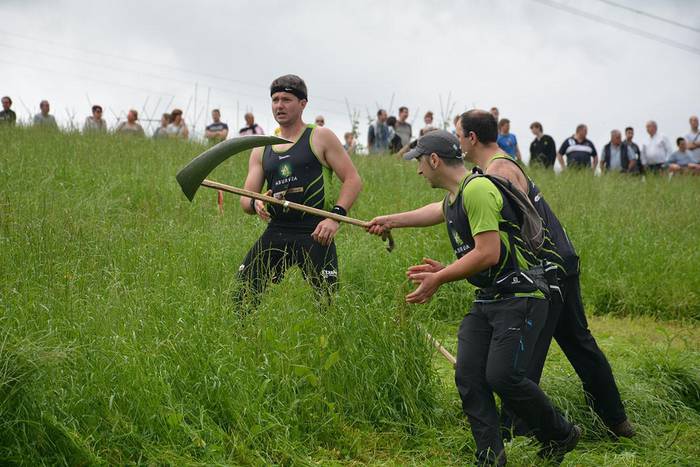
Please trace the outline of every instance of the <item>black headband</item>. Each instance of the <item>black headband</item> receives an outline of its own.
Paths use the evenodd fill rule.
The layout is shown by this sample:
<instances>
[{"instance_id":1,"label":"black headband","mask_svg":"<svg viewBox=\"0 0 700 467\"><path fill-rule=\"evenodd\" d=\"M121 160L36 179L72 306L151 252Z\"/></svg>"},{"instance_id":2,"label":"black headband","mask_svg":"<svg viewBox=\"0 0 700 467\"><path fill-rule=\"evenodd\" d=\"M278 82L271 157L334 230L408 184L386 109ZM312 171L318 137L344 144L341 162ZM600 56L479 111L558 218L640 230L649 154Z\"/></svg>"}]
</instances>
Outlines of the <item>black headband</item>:
<instances>
[{"instance_id":1,"label":"black headband","mask_svg":"<svg viewBox=\"0 0 700 467\"><path fill-rule=\"evenodd\" d=\"M301 100L301 99L308 100L306 93L304 91L288 86L283 86L275 86L271 87L271 96L278 92L285 92L290 93L294 95Z\"/></svg>"}]
</instances>

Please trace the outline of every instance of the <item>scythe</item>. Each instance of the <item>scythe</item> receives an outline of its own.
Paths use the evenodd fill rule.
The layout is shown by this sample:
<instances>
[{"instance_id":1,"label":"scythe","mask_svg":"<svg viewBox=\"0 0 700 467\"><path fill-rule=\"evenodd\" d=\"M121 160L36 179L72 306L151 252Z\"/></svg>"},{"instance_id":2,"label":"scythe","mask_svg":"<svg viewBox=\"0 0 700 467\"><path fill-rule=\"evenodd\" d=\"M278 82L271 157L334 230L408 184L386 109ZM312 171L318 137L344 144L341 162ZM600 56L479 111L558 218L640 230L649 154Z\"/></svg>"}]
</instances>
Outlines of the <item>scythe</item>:
<instances>
[{"instance_id":1,"label":"scythe","mask_svg":"<svg viewBox=\"0 0 700 467\"><path fill-rule=\"evenodd\" d=\"M185 196L192 201L200 186L203 186L223 191L264 201L268 203L282 206L286 208L301 211L306 213L365 228L369 227L369 222L364 221L304 205L280 199L205 179L213 170L229 158L241 152L257 147L279 144L292 142L275 136L257 135L251 135L229 139L217 144L200 154L177 173L176 178ZM388 241L387 250L392 251L394 247L394 242L391 234L388 230L381 238Z\"/></svg>"}]
</instances>

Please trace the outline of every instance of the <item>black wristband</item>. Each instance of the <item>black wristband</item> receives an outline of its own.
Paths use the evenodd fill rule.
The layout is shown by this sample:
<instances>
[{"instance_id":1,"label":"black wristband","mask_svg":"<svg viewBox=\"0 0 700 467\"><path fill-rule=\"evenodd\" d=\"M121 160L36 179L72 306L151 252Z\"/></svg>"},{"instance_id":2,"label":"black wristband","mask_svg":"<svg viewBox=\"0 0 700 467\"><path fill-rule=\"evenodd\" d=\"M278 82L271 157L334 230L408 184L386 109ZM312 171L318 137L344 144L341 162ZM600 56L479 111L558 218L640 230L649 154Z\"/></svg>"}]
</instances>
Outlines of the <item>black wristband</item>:
<instances>
[{"instance_id":1,"label":"black wristband","mask_svg":"<svg viewBox=\"0 0 700 467\"><path fill-rule=\"evenodd\" d=\"M341 206L340 205L336 205L332 208L331 212L344 216L347 216L347 210Z\"/></svg>"},{"instance_id":2,"label":"black wristband","mask_svg":"<svg viewBox=\"0 0 700 467\"><path fill-rule=\"evenodd\" d=\"M250 203L250 207L255 215L256 212L255 205L256 200L255 198L251 198Z\"/></svg>"}]
</instances>

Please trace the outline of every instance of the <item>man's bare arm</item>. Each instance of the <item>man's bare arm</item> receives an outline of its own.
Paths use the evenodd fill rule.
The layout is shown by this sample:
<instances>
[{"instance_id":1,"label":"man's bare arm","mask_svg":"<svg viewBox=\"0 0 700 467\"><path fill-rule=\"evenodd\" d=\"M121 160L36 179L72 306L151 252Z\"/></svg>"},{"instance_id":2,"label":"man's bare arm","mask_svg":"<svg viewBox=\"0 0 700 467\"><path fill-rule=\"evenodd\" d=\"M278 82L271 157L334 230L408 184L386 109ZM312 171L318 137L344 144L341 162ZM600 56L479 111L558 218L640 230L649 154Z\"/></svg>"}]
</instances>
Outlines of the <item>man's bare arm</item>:
<instances>
[{"instance_id":1,"label":"man's bare arm","mask_svg":"<svg viewBox=\"0 0 700 467\"><path fill-rule=\"evenodd\" d=\"M314 131L314 141L316 144L317 150L322 156L322 162L332 169L334 173L342 183L339 195L336 204L349 211L359 195L362 188L362 181L352 161L340 142L333 132L327 128L317 127Z\"/></svg>"},{"instance_id":2,"label":"man's bare arm","mask_svg":"<svg viewBox=\"0 0 700 467\"><path fill-rule=\"evenodd\" d=\"M415 210L376 217L370 221L369 232L376 235L380 235L384 232L396 228L419 227L426 227L441 224L444 220L444 216L442 208L442 202L435 202L422 207Z\"/></svg>"},{"instance_id":3,"label":"man's bare arm","mask_svg":"<svg viewBox=\"0 0 700 467\"><path fill-rule=\"evenodd\" d=\"M248 173L244 185L244 189L258 193L261 191L264 183L264 173L262 163L262 148L253 148L250 155ZM242 196L240 199L242 210L248 214L256 214L256 210L251 207L251 198Z\"/></svg>"}]
</instances>

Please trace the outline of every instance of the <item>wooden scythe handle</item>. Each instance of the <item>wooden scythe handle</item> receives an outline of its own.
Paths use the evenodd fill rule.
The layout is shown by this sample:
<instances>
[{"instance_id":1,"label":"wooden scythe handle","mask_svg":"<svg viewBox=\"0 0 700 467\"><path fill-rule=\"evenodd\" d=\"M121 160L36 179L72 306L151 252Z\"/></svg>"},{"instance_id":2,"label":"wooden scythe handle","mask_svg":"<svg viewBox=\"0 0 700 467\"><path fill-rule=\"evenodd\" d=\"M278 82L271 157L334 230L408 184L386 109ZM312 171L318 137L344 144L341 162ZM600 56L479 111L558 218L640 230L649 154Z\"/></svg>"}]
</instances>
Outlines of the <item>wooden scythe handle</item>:
<instances>
[{"instance_id":1,"label":"wooden scythe handle","mask_svg":"<svg viewBox=\"0 0 700 467\"><path fill-rule=\"evenodd\" d=\"M369 222L311 207L289 201L279 199L256 192L227 185L206 179L200 184L203 186L242 196L252 198L291 209L326 218L332 219L336 221L350 224L364 228L369 227ZM382 239L388 241L387 250L392 251L394 247L394 241L390 231L382 235Z\"/></svg>"}]
</instances>

